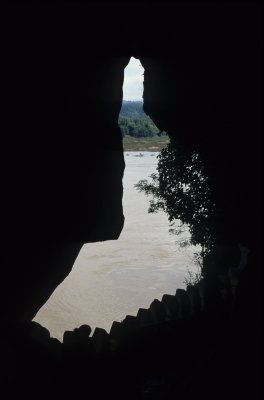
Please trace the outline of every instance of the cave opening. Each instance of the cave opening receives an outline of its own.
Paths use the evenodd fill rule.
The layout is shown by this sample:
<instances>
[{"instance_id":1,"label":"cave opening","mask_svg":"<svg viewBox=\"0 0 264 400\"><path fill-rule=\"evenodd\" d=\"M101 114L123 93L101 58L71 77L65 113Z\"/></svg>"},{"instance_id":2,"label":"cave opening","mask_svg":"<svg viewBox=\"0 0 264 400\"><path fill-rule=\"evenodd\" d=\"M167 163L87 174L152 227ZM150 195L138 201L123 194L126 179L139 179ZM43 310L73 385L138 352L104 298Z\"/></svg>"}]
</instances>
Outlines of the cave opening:
<instances>
[{"instance_id":1,"label":"cave opening","mask_svg":"<svg viewBox=\"0 0 264 400\"><path fill-rule=\"evenodd\" d=\"M163 211L149 214L149 198L134 187L139 181L146 180L156 172L159 151L166 146L169 140L165 132L160 131L143 109L144 71L139 59L132 57L124 70L123 99L118 121L123 140L125 164L126 166L123 181L123 210L125 218L124 228L118 240L110 240L94 243L88 243L83 246L74 264L71 272L56 289L48 300L36 315L35 320L48 328L52 336L62 339L65 330L71 330L83 324L89 324L93 329L100 327L109 331L113 322L123 320L126 315L136 315L139 308L143 307L148 308L155 297L160 300L164 294L174 295L177 288L182 288L186 287L187 269L194 271L198 268L194 265L193 256L197 249L193 246L186 247L182 244L188 240L189 232L185 230L181 236L181 240L172 233L167 216Z\"/></svg>"},{"instance_id":2,"label":"cave opening","mask_svg":"<svg viewBox=\"0 0 264 400\"><path fill-rule=\"evenodd\" d=\"M255 5L192 6L168 4L142 7L111 6L105 11L99 3L95 6L15 7L11 4L1 8L1 119L2 145L1 170L2 284L0 296L2 305L1 340L3 347L1 382L9 397L36 397L36 392L44 398L96 394L96 398L170 398L212 397L212 393L221 398L260 398L260 376L262 267L260 181L259 79L260 31L260 11ZM168 206L174 203L176 191L185 199L187 184L169 187L166 172L178 172L168 167L177 157L176 139L191 149L184 159L190 164L180 172L188 177L198 160L192 150L201 155L209 177L217 210L211 221L217 240L216 252L208 260L203 281L155 302L155 285L150 281L156 266L168 275L166 263L153 263L153 252L144 258L143 243L149 238L138 205L134 203L125 181L133 160L137 169L147 160L145 155L132 158L129 152L124 178L124 197L131 201L131 209L139 218L131 224L135 232L132 250L123 263L118 264L118 251L112 246L120 245L130 219L124 202L125 228L118 240L123 221L122 202L122 180L124 165L121 136L117 123L122 100L123 73L130 54L137 55L144 67L144 109L159 128L167 132L174 146L164 152L159 164L163 187L150 186L157 193L168 192ZM49 322L37 318L48 330L31 320L62 279L64 287L59 296L49 298L54 312L45 304ZM152 296L136 318L129 307L138 300L135 310L144 306L142 299L123 283L125 278ZM81 324L108 328L102 322L123 319L126 314L132 314L108 332L97 329L90 338L90 328L78 329ZM75 257L83 242L83 258L70 274ZM188 219L196 215L183 202L179 204ZM145 216L150 202L144 192L134 191L145 203ZM199 176L194 173L194 187L198 196L201 188ZM157 230L158 240L155 250L161 250L161 225ZM61 337L65 329L63 345L53 337ZM91 321L92 313L104 321ZM204 219L197 218L198 225L204 227ZM156 276L160 284L164 276L159 272ZM132 263L133 257L139 260L138 268ZM119 316L118 306L127 307ZM146 279L142 278L142 265L146 270ZM194 193L190 193L189 201L197 199ZM179 285L172 280L174 293ZM153 223L156 214L147 216ZM115 271L109 267L108 262L115 266ZM92 254L93 241L97 249ZM238 255L238 244L243 253ZM166 218L166 234L169 227Z\"/></svg>"}]
</instances>

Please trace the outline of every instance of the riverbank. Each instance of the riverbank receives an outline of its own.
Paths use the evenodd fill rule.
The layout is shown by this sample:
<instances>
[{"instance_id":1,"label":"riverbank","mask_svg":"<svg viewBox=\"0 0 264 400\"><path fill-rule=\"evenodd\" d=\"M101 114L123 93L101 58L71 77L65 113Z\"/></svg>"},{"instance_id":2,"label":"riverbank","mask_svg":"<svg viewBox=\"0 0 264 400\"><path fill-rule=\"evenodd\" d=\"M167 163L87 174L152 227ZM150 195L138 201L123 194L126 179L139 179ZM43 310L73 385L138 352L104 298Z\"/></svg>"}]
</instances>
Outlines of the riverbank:
<instances>
[{"instance_id":1,"label":"riverbank","mask_svg":"<svg viewBox=\"0 0 264 400\"><path fill-rule=\"evenodd\" d=\"M149 151L158 152L169 143L169 139L168 136L164 135L165 136L159 136L147 137L139 138L128 136L124 136L123 141L124 151Z\"/></svg>"}]
</instances>

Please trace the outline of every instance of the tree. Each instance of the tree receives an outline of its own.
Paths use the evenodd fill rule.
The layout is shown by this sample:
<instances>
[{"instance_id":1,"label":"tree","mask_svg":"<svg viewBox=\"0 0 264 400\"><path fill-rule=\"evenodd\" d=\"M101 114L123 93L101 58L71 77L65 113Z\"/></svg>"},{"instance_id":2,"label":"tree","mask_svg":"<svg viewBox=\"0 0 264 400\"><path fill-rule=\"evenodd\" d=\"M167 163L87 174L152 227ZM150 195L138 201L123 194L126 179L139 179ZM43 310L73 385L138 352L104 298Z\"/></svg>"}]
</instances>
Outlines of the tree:
<instances>
[{"instance_id":1,"label":"tree","mask_svg":"<svg viewBox=\"0 0 264 400\"><path fill-rule=\"evenodd\" d=\"M158 157L157 173L151 175L151 182L144 180L139 181L135 186L141 192L145 192L146 195L152 196L150 203L149 212L152 213L162 210L168 215L169 222L174 228L170 229L171 233L180 234L182 229L175 229L174 223L179 220L182 222L182 228L185 226L189 228L190 234L190 244L202 246L201 256L202 258L209 253L214 244L214 231L212 223L215 210L215 206L212 200L211 192L201 159L196 152L188 150L175 141L171 141L166 147L162 149Z\"/></svg>"}]
</instances>

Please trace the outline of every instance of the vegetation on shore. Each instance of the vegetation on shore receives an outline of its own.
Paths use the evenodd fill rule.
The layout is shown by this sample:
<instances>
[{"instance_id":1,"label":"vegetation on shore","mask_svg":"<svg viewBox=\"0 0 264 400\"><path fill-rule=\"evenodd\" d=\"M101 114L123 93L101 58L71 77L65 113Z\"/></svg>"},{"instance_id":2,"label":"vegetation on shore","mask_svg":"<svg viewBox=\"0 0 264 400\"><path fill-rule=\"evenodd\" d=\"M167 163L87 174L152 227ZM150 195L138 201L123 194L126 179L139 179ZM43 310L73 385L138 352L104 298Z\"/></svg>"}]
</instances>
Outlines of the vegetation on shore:
<instances>
[{"instance_id":1,"label":"vegetation on shore","mask_svg":"<svg viewBox=\"0 0 264 400\"><path fill-rule=\"evenodd\" d=\"M159 134L160 133L158 129L153 122L148 116L138 118L128 117L120 115L119 120L119 124L121 131L123 135L128 135L134 137L152 137Z\"/></svg>"},{"instance_id":2,"label":"vegetation on shore","mask_svg":"<svg viewBox=\"0 0 264 400\"><path fill-rule=\"evenodd\" d=\"M169 140L168 136L167 135L159 136L148 137L138 138L127 135L127 136L123 137L123 141L124 151L148 151L159 152L168 144Z\"/></svg>"},{"instance_id":3,"label":"vegetation on shore","mask_svg":"<svg viewBox=\"0 0 264 400\"><path fill-rule=\"evenodd\" d=\"M169 141L168 137L165 132L161 132L154 123L151 118L147 116L143 110L143 101L123 101L119 117L119 124L123 137L124 151L155 151L159 152Z\"/></svg>"}]
</instances>

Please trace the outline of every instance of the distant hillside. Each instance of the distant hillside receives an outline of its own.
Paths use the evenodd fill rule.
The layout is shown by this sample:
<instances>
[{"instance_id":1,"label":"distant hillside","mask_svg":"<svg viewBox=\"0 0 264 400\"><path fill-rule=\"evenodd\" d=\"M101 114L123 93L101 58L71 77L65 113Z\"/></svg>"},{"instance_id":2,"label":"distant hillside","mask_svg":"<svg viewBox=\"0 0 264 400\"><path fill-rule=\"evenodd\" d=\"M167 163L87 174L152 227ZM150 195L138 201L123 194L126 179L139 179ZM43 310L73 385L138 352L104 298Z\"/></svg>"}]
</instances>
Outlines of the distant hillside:
<instances>
[{"instance_id":1,"label":"distant hillside","mask_svg":"<svg viewBox=\"0 0 264 400\"><path fill-rule=\"evenodd\" d=\"M140 138L145 137L152 137L158 135L164 134L158 130L157 126L153 122L150 117L145 114L143 110L143 101L123 101L122 107L119 116L119 125L123 136L128 136Z\"/></svg>"},{"instance_id":2,"label":"distant hillside","mask_svg":"<svg viewBox=\"0 0 264 400\"><path fill-rule=\"evenodd\" d=\"M124 99L120 113L120 116L123 116L132 118L136 118L147 117L143 110L143 102L141 101L125 101Z\"/></svg>"}]
</instances>

